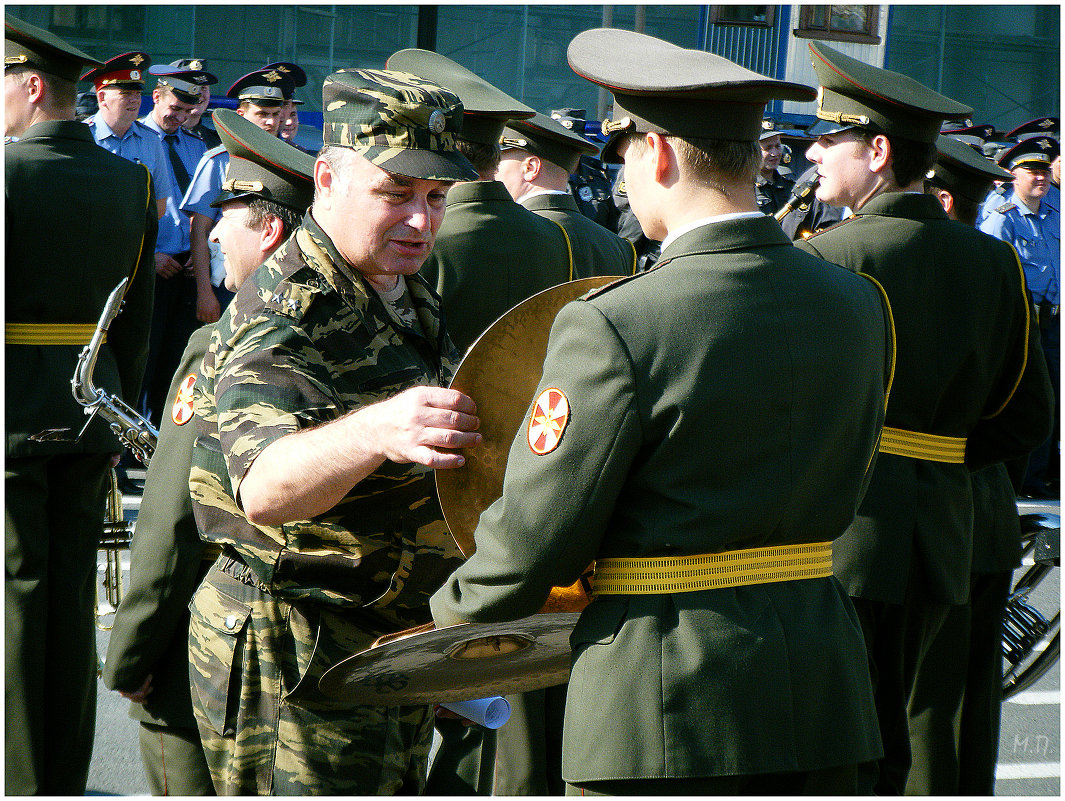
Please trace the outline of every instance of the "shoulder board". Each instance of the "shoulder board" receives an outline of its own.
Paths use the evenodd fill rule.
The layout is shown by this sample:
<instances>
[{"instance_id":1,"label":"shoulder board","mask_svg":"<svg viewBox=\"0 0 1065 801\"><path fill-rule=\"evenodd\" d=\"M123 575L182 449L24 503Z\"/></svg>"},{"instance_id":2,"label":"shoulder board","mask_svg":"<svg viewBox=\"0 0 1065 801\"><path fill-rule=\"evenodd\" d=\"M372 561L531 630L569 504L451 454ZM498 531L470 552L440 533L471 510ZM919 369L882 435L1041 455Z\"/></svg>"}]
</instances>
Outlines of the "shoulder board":
<instances>
[{"instance_id":1,"label":"shoulder board","mask_svg":"<svg viewBox=\"0 0 1065 801\"><path fill-rule=\"evenodd\" d=\"M1001 205L994 209L995 213L1004 214L1018 207L1015 204L1007 202L1007 203Z\"/></svg>"},{"instance_id":2,"label":"shoulder board","mask_svg":"<svg viewBox=\"0 0 1065 801\"><path fill-rule=\"evenodd\" d=\"M836 222L829 226L818 230L818 231L803 235L803 239L806 240L814 238L830 231L833 231L846 224L861 218L861 215L850 215L852 216Z\"/></svg>"},{"instance_id":3,"label":"shoulder board","mask_svg":"<svg viewBox=\"0 0 1065 801\"><path fill-rule=\"evenodd\" d=\"M205 156L209 158L213 158L223 153L227 153L225 146L220 144L220 145L210 149L205 152Z\"/></svg>"},{"instance_id":4,"label":"shoulder board","mask_svg":"<svg viewBox=\"0 0 1065 801\"><path fill-rule=\"evenodd\" d=\"M296 320L302 319L320 291L319 287L315 285L282 281L271 290L265 289L260 290L265 312L281 315Z\"/></svg>"},{"instance_id":5,"label":"shoulder board","mask_svg":"<svg viewBox=\"0 0 1065 801\"><path fill-rule=\"evenodd\" d=\"M652 269L629 276L621 277L614 281L592 290L591 290L577 300L584 301L591 300L606 292L623 284L627 283L653 272L653 267Z\"/></svg>"}]
</instances>

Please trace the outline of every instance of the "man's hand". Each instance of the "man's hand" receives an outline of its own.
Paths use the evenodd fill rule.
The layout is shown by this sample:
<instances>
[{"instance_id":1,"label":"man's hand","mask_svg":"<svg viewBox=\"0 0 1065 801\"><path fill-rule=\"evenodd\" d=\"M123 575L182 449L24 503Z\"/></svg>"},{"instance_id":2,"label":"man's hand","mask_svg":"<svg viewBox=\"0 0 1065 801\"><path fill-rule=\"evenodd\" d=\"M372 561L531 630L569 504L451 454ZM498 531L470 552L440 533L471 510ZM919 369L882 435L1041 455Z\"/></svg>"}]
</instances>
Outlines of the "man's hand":
<instances>
[{"instance_id":1,"label":"man's hand","mask_svg":"<svg viewBox=\"0 0 1065 801\"><path fill-rule=\"evenodd\" d=\"M475 446L481 443L483 437L475 431L479 425L474 401L459 391L437 387L415 387L386 400L365 408L361 412L375 439L377 450L389 460L399 463L415 463L437 469L457 468L465 464L465 457L456 450Z\"/></svg>"},{"instance_id":2,"label":"man's hand","mask_svg":"<svg viewBox=\"0 0 1065 801\"><path fill-rule=\"evenodd\" d=\"M151 685L153 675L149 673L144 682L140 688L133 692L119 691L121 696L135 703L139 703L143 704L153 689Z\"/></svg>"},{"instance_id":3,"label":"man's hand","mask_svg":"<svg viewBox=\"0 0 1065 801\"><path fill-rule=\"evenodd\" d=\"M212 289L198 289L197 293L196 310L197 319L202 323L212 323L217 321L220 317L221 309L217 298Z\"/></svg>"},{"instance_id":4,"label":"man's hand","mask_svg":"<svg viewBox=\"0 0 1065 801\"><path fill-rule=\"evenodd\" d=\"M161 277L167 279L177 275L184 267L169 255L161 252L154 253L156 273Z\"/></svg>"}]
</instances>

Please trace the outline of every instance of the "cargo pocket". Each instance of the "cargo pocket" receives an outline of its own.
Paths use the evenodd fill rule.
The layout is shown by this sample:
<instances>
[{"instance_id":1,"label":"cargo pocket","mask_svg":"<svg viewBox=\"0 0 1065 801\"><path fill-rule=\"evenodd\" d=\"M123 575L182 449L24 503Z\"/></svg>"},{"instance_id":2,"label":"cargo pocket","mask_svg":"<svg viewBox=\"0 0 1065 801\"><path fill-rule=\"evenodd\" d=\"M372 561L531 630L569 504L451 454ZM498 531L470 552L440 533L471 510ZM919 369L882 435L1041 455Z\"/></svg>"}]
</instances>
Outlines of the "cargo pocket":
<instances>
[{"instance_id":1,"label":"cargo pocket","mask_svg":"<svg viewBox=\"0 0 1065 801\"><path fill-rule=\"evenodd\" d=\"M250 616L250 607L218 590L208 580L203 583L190 604L190 674L194 705L200 715L205 717L214 731L223 736L233 736L241 689L241 682L247 623Z\"/></svg>"}]
</instances>

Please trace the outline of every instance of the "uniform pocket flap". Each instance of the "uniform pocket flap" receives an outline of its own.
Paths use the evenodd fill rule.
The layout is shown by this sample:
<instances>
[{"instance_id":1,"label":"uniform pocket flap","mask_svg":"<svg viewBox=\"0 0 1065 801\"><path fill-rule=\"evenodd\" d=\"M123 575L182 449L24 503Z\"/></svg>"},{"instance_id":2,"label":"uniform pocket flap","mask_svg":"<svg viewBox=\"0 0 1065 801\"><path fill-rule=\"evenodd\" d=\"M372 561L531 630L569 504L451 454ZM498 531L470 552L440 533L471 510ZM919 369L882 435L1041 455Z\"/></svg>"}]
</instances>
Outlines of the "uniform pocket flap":
<instances>
[{"instance_id":1,"label":"uniform pocket flap","mask_svg":"<svg viewBox=\"0 0 1065 801\"><path fill-rule=\"evenodd\" d=\"M194 612L204 624L224 635L235 636L242 631L251 613L251 609L248 604L233 598L209 584L203 584L200 591L208 593L213 597L207 598L194 598L195 607Z\"/></svg>"},{"instance_id":2,"label":"uniform pocket flap","mask_svg":"<svg viewBox=\"0 0 1065 801\"><path fill-rule=\"evenodd\" d=\"M626 617L628 606L627 600L615 598L613 599L598 599L587 607L579 619L570 637L571 648L577 649L577 645L608 644L613 641Z\"/></svg>"}]
</instances>

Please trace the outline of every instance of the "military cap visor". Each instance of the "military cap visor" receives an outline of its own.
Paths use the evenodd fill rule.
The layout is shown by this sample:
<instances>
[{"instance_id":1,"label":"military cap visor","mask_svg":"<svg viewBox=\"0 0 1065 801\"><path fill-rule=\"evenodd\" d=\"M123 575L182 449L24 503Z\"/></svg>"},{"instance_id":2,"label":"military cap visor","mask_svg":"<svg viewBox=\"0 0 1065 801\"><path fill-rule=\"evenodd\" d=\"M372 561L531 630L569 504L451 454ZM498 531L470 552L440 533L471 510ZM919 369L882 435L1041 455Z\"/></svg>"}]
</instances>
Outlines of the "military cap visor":
<instances>
[{"instance_id":1,"label":"military cap visor","mask_svg":"<svg viewBox=\"0 0 1065 801\"><path fill-rule=\"evenodd\" d=\"M454 93L416 75L390 70L344 69L327 76L323 88L323 143L351 148L375 165L386 171L413 178L446 181L470 181L479 176L470 163L456 148L456 139L463 124L462 103Z\"/></svg>"},{"instance_id":2,"label":"military cap visor","mask_svg":"<svg viewBox=\"0 0 1065 801\"><path fill-rule=\"evenodd\" d=\"M151 59L146 53L133 51L116 56L81 76L80 80L92 82L97 90L111 86L143 88L145 72L151 67Z\"/></svg>"},{"instance_id":3,"label":"military cap visor","mask_svg":"<svg viewBox=\"0 0 1065 801\"><path fill-rule=\"evenodd\" d=\"M610 29L594 29L577 34L568 47L568 61L575 73L610 90L614 96L614 118L603 122L603 133L611 136L603 151L603 161L619 161L616 150L620 134L628 132L646 133L650 131L682 137L754 142L759 138L766 103L772 99L806 101L814 98L816 91L805 85L772 79L746 69L722 57L703 51L685 49L653 37L629 31Z\"/></svg>"},{"instance_id":4,"label":"military cap visor","mask_svg":"<svg viewBox=\"0 0 1065 801\"><path fill-rule=\"evenodd\" d=\"M861 62L819 42L810 42L809 46L813 65L820 84L816 114L818 118L840 127L834 131L815 125L810 135L818 136L852 127L868 128L889 135L930 144L935 142L944 119L966 118L973 112L971 108L942 95L906 76Z\"/></svg>"},{"instance_id":5,"label":"military cap visor","mask_svg":"<svg viewBox=\"0 0 1065 801\"><path fill-rule=\"evenodd\" d=\"M98 66L102 63L46 30L39 28L9 14L5 14L5 68L27 66L75 83L86 66Z\"/></svg>"},{"instance_id":6,"label":"military cap visor","mask_svg":"<svg viewBox=\"0 0 1065 801\"><path fill-rule=\"evenodd\" d=\"M233 110L217 109L212 113L217 132L230 157L221 194L209 205L216 207L233 200L249 200L256 197L275 202L301 213L305 212L313 200L313 173L315 158L258 127Z\"/></svg>"},{"instance_id":7,"label":"military cap visor","mask_svg":"<svg viewBox=\"0 0 1065 801\"><path fill-rule=\"evenodd\" d=\"M489 145L497 144L508 121L533 117L535 110L517 100L461 65L438 53L415 48L395 52L386 62L386 68L411 73L433 82L458 95L463 107L464 116L461 133L462 138L472 142Z\"/></svg>"},{"instance_id":8,"label":"military cap visor","mask_svg":"<svg viewBox=\"0 0 1065 801\"><path fill-rule=\"evenodd\" d=\"M181 101L195 104L200 101L202 88L218 83L218 78L212 74L203 70L183 68L170 65L153 65L148 69L149 74L159 77L159 84L170 87Z\"/></svg>"},{"instance_id":9,"label":"military cap visor","mask_svg":"<svg viewBox=\"0 0 1065 801\"><path fill-rule=\"evenodd\" d=\"M558 121L538 112L532 119L512 121L504 130L500 142L501 149L518 148L547 160L571 172L575 170L582 154L592 155L599 149L587 140L568 129Z\"/></svg>"},{"instance_id":10,"label":"military cap visor","mask_svg":"<svg viewBox=\"0 0 1065 801\"><path fill-rule=\"evenodd\" d=\"M1013 176L965 142L950 135L941 135L936 139L937 161L928 180L934 184L975 203L980 203L986 195L993 181L1012 182Z\"/></svg>"}]
</instances>

